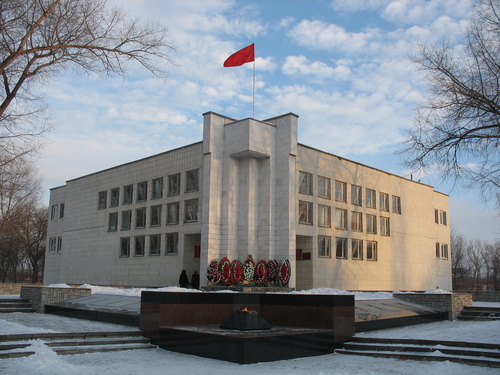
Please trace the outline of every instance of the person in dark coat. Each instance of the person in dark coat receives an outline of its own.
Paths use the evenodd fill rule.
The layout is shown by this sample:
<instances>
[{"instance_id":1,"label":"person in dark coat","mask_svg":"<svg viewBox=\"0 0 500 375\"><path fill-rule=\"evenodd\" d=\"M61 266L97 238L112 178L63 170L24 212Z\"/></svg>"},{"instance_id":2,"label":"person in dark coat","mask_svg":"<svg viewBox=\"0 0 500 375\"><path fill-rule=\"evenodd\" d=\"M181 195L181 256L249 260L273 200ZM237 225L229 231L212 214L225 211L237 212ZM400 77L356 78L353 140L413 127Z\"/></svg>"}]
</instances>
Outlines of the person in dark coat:
<instances>
[{"instance_id":1,"label":"person in dark coat","mask_svg":"<svg viewBox=\"0 0 500 375\"><path fill-rule=\"evenodd\" d=\"M200 277L197 271L194 271L194 272L191 279L191 284L192 288L197 289L199 289L200 283Z\"/></svg>"},{"instance_id":2,"label":"person in dark coat","mask_svg":"<svg viewBox=\"0 0 500 375\"><path fill-rule=\"evenodd\" d=\"M179 286L182 287L186 288L189 286L189 282L188 277L186 273L186 270L182 270L182 271L179 278Z\"/></svg>"}]
</instances>

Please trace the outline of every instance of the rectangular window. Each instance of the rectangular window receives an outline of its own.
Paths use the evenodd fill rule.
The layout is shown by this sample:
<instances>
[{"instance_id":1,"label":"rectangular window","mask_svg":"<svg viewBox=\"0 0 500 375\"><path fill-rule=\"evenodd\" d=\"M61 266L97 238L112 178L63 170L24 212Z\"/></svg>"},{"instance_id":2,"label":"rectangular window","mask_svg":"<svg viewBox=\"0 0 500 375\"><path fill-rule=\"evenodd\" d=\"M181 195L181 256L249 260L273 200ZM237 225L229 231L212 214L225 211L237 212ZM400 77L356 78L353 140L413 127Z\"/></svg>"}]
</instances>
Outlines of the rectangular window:
<instances>
[{"instance_id":1,"label":"rectangular window","mask_svg":"<svg viewBox=\"0 0 500 375\"><path fill-rule=\"evenodd\" d=\"M55 220L57 217L57 212L58 206L56 205L52 205L51 210L51 220Z\"/></svg>"},{"instance_id":2,"label":"rectangular window","mask_svg":"<svg viewBox=\"0 0 500 375\"><path fill-rule=\"evenodd\" d=\"M401 198L397 196L392 196L392 212L397 214L401 214L402 213L401 204Z\"/></svg>"},{"instance_id":3,"label":"rectangular window","mask_svg":"<svg viewBox=\"0 0 500 375\"><path fill-rule=\"evenodd\" d=\"M351 221L351 227L352 231L363 231L363 228L362 213L358 212L352 212Z\"/></svg>"},{"instance_id":4,"label":"rectangular window","mask_svg":"<svg viewBox=\"0 0 500 375\"><path fill-rule=\"evenodd\" d=\"M105 209L107 206L107 191L102 191L98 193L98 209Z\"/></svg>"},{"instance_id":5,"label":"rectangular window","mask_svg":"<svg viewBox=\"0 0 500 375\"><path fill-rule=\"evenodd\" d=\"M362 205L362 189L360 186L352 185L351 188L351 203L355 205L360 206Z\"/></svg>"},{"instance_id":6,"label":"rectangular window","mask_svg":"<svg viewBox=\"0 0 500 375\"><path fill-rule=\"evenodd\" d=\"M153 226L159 226L161 225L161 221L162 207L161 205L151 206L151 212L150 225Z\"/></svg>"},{"instance_id":7,"label":"rectangular window","mask_svg":"<svg viewBox=\"0 0 500 375\"><path fill-rule=\"evenodd\" d=\"M115 231L117 230L118 218L118 213L116 212L109 214L108 231Z\"/></svg>"},{"instance_id":8,"label":"rectangular window","mask_svg":"<svg viewBox=\"0 0 500 375\"><path fill-rule=\"evenodd\" d=\"M386 236L390 236L390 223L389 218L384 217L380 217L380 235Z\"/></svg>"},{"instance_id":9,"label":"rectangular window","mask_svg":"<svg viewBox=\"0 0 500 375\"><path fill-rule=\"evenodd\" d=\"M160 255L161 250L161 235L151 235L150 238L150 246L149 255Z\"/></svg>"},{"instance_id":10,"label":"rectangular window","mask_svg":"<svg viewBox=\"0 0 500 375\"><path fill-rule=\"evenodd\" d=\"M312 224L312 203L310 202L299 201L299 223L306 224Z\"/></svg>"},{"instance_id":11,"label":"rectangular window","mask_svg":"<svg viewBox=\"0 0 500 375\"><path fill-rule=\"evenodd\" d=\"M168 176L168 196L176 195L180 194L181 175L182 174L179 173Z\"/></svg>"},{"instance_id":12,"label":"rectangular window","mask_svg":"<svg viewBox=\"0 0 500 375\"><path fill-rule=\"evenodd\" d=\"M123 204L130 204L132 203L133 191L133 185L128 185L123 187Z\"/></svg>"},{"instance_id":13,"label":"rectangular window","mask_svg":"<svg viewBox=\"0 0 500 375\"><path fill-rule=\"evenodd\" d=\"M446 211L440 211L440 223L441 225L445 225L446 227L447 223L447 218Z\"/></svg>"},{"instance_id":14,"label":"rectangular window","mask_svg":"<svg viewBox=\"0 0 500 375\"><path fill-rule=\"evenodd\" d=\"M124 230L130 230L131 228L131 223L132 211L128 210L122 212L122 225L121 229Z\"/></svg>"},{"instance_id":15,"label":"rectangular window","mask_svg":"<svg viewBox=\"0 0 500 375\"><path fill-rule=\"evenodd\" d=\"M435 254L436 258L440 258L440 243L438 242L436 242L435 247Z\"/></svg>"},{"instance_id":16,"label":"rectangular window","mask_svg":"<svg viewBox=\"0 0 500 375\"><path fill-rule=\"evenodd\" d=\"M137 202L142 202L147 200L147 186L148 184L146 180L145 182L141 182L137 184Z\"/></svg>"},{"instance_id":17,"label":"rectangular window","mask_svg":"<svg viewBox=\"0 0 500 375\"><path fill-rule=\"evenodd\" d=\"M169 203L167 206L167 224L178 224L179 222L179 202L174 202L176 203Z\"/></svg>"},{"instance_id":18,"label":"rectangular window","mask_svg":"<svg viewBox=\"0 0 500 375\"><path fill-rule=\"evenodd\" d=\"M389 212L389 195L381 192L379 195L379 198L380 210Z\"/></svg>"},{"instance_id":19,"label":"rectangular window","mask_svg":"<svg viewBox=\"0 0 500 375\"><path fill-rule=\"evenodd\" d=\"M366 207L371 208L376 208L376 191L371 189L366 189Z\"/></svg>"},{"instance_id":20,"label":"rectangular window","mask_svg":"<svg viewBox=\"0 0 500 375\"><path fill-rule=\"evenodd\" d=\"M65 213L64 211L65 209L65 204L63 203L60 204L59 218L63 218Z\"/></svg>"},{"instance_id":21,"label":"rectangular window","mask_svg":"<svg viewBox=\"0 0 500 375\"><path fill-rule=\"evenodd\" d=\"M448 244L441 244L441 258L444 259L448 259Z\"/></svg>"},{"instance_id":22,"label":"rectangular window","mask_svg":"<svg viewBox=\"0 0 500 375\"><path fill-rule=\"evenodd\" d=\"M57 252L61 252L62 248L62 237L58 237L57 242Z\"/></svg>"},{"instance_id":23,"label":"rectangular window","mask_svg":"<svg viewBox=\"0 0 500 375\"><path fill-rule=\"evenodd\" d=\"M144 228L146 225L146 208L138 208L140 209L136 209L136 223L135 227L138 228Z\"/></svg>"},{"instance_id":24,"label":"rectangular window","mask_svg":"<svg viewBox=\"0 0 500 375\"><path fill-rule=\"evenodd\" d=\"M166 247L165 254L169 255L170 254L177 254L178 252L178 233L169 233L167 234L166 235Z\"/></svg>"},{"instance_id":25,"label":"rectangular window","mask_svg":"<svg viewBox=\"0 0 500 375\"><path fill-rule=\"evenodd\" d=\"M111 188L110 206L111 207L117 207L119 204L119 188L113 188L112 190Z\"/></svg>"},{"instance_id":26,"label":"rectangular window","mask_svg":"<svg viewBox=\"0 0 500 375\"><path fill-rule=\"evenodd\" d=\"M49 239L49 252L54 253L52 252L56 252L57 240L55 237Z\"/></svg>"},{"instance_id":27,"label":"rectangular window","mask_svg":"<svg viewBox=\"0 0 500 375\"><path fill-rule=\"evenodd\" d=\"M373 241L367 241L367 260L375 261L378 259L377 256L378 249L377 248L377 242Z\"/></svg>"},{"instance_id":28,"label":"rectangular window","mask_svg":"<svg viewBox=\"0 0 500 375\"><path fill-rule=\"evenodd\" d=\"M375 215L366 214L366 229L367 233L376 234L377 232L377 220Z\"/></svg>"},{"instance_id":29,"label":"rectangular window","mask_svg":"<svg viewBox=\"0 0 500 375\"><path fill-rule=\"evenodd\" d=\"M186 174L186 190L187 192L198 191L199 189L199 171L200 170L196 169L195 170L187 171Z\"/></svg>"},{"instance_id":30,"label":"rectangular window","mask_svg":"<svg viewBox=\"0 0 500 375\"><path fill-rule=\"evenodd\" d=\"M323 198L330 199L331 199L331 182L329 178L318 176L318 196Z\"/></svg>"},{"instance_id":31,"label":"rectangular window","mask_svg":"<svg viewBox=\"0 0 500 375\"><path fill-rule=\"evenodd\" d=\"M352 247L352 259L358 260L362 260L363 258L363 241L361 240L356 239L352 239L351 245Z\"/></svg>"},{"instance_id":32,"label":"rectangular window","mask_svg":"<svg viewBox=\"0 0 500 375\"><path fill-rule=\"evenodd\" d=\"M163 178L157 178L152 181L153 184L152 199L158 199L163 197Z\"/></svg>"},{"instance_id":33,"label":"rectangular window","mask_svg":"<svg viewBox=\"0 0 500 375\"><path fill-rule=\"evenodd\" d=\"M304 194L312 195L312 174L305 172L299 172L299 193Z\"/></svg>"},{"instance_id":34,"label":"rectangular window","mask_svg":"<svg viewBox=\"0 0 500 375\"><path fill-rule=\"evenodd\" d=\"M136 237L135 238L135 249L134 256L144 256L145 250L145 236L138 236Z\"/></svg>"},{"instance_id":35,"label":"rectangular window","mask_svg":"<svg viewBox=\"0 0 500 375\"><path fill-rule=\"evenodd\" d=\"M331 256L331 238L326 236L318 236L318 256L321 257L325 257L330 258Z\"/></svg>"},{"instance_id":36,"label":"rectangular window","mask_svg":"<svg viewBox=\"0 0 500 375\"><path fill-rule=\"evenodd\" d=\"M130 255L130 237L120 238L120 257L129 257Z\"/></svg>"},{"instance_id":37,"label":"rectangular window","mask_svg":"<svg viewBox=\"0 0 500 375\"><path fill-rule=\"evenodd\" d=\"M199 219L197 218L198 206L198 201L197 199L193 199L191 200L187 200L185 203L185 221L188 222L195 222Z\"/></svg>"},{"instance_id":38,"label":"rectangular window","mask_svg":"<svg viewBox=\"0 0 500 375\"><path fill-rule=\"evenodd\" d=\"M347 259L347 238L336 238L336 258L341 259Z\"/></svg>"},{"instance_id":39,"label":"rectangular window","mask_svg":"<svg viewBox=\"0 0 500 375\"><path fill-rule=\"evenodd\" d=\"M335 197L336 201L347 202L346 195L347 197L347 184L343 182L339 181L335 181Z\"/></svg>"},{"instance_id":40,"label":"rectangular window","mask_svg":"<svg viewBox=\"0 0 500 375\"><path fill-rule=\"evenodd\" d=\"M322 205L318 205L318 225L324 227L331 227L331 208L330 206Z\"/></svg>"},{"instance_id":41,"label":"rectangular window","mask_svg":"<svg viewBox=\"0 0 500 375\"><path fill-rule=\"evenodd\" d=\"M340 229L347 230L347 210L343 209L336 208L335 213L335 223L336 229Z\"/></svg>"}]
</instances>

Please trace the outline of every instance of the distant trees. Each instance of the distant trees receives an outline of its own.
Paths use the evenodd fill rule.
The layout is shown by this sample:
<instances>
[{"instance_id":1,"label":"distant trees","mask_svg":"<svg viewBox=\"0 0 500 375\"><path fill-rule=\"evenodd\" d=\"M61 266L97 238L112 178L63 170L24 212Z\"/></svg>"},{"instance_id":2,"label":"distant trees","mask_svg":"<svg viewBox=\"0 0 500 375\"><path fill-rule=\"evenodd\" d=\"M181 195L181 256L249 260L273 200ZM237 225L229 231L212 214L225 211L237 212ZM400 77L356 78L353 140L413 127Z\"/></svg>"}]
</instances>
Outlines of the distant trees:
<instances>
[{"instance_id":1,"label":"distant trees","mask_svg":"<svg viewBox=\"0 0 500 375\"><path fill-rule=\"evenodd\" d=\"M466 187L476 189L482 194L485 200L495 202L500 210L500 19L500 0L475 0L472 14L463 45L458 48L445 42L442 46L421 45L413 60L425 75L429 88L426 103L419 108L414 125L410 130L404 151L407 157L406 163L409 168L438 169L444 177L463 182Z\"/></svg>"},{"instance_id":2,"label":"distant trees","mask_svg":"<svg viewBox=\"0 0 500 375\"><path fill-rule=\"evenodd\" d=\"M500 291L500 240L490 243L478 240L467 240L461 235L453 232L451 237L452 255L452 278L453 290L482 290L484 288L488 290Z\"/></svg>"}]
</instances>

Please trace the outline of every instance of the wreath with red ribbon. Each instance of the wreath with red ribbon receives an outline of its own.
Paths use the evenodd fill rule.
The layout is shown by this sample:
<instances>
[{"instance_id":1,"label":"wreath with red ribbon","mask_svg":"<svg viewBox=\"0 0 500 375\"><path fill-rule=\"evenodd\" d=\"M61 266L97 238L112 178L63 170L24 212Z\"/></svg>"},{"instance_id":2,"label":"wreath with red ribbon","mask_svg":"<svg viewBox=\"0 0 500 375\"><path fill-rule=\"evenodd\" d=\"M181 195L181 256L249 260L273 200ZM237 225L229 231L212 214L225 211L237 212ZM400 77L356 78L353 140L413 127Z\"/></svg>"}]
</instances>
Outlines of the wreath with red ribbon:
<instances>
[{"instance_id":1,"label":"wreath with red ribbon","mask_svg":"<svg viewBox=\"0 0 500 375\"><path fill-rule=\"evenodd\" d=\"M231 270L229 258L225 257L223 258L222 258L218 268L219 270L220 277L220 281L227 285L232 283L231 280Z\"/></svg>"},{"instance_id":2,"label":"wreath with red ribbon","mask_svg":"<svg viewBox=\"0 0 500 375\"><path fill-rule=\"evenodd\" d=\"M268 278L269 283L271 284L275 284L277 281L278 268L278 264L276 260L269 260L267 264Z\"/></svg>"},{"instance_id":3,"label":"wreath with red ribbon","mask_svg":"<svg viewBox=\"0 0 500 375\"><path fill-rule=\"evenodd\" d=\"M290 263L288 259L283 259L280 264L278 276L280 285L282 286L286 285L289 281L291 274L291 268Z\"/></svg>"},{"instance_id":4,"label":"wreath with red ribbon","mask_svg":"<svg viewBox=\"0 0 500 375\"><path fill-rule=\"evenodd\" d=\"M231 282L234 284L240 283L244 280L244 276L242 263L238 260L233 260L231 264L231 271L230 269L231 275Z\"/></svg>"},{"instance_id":5,"label":"wreath with red ribbon","mask_svg":"<svg viewBox=\"0 0 500 375\"><path fill-rule=\"evenodd\" d=\"M207 279L209 283L213 284L217 284L220 280L220 275L218 267L218 263L217 259L214 259L210 261L209 266L207 270Z\"/></svg>"},{"instance_id":6,"label":"wreath with red ribbon","mask_svg":"<svg viewBox=\"0 0 500 375\"><path fill-rule=\"evenodd\" d=\"M267 283L268 279L268 272L266 262L263 260L259 260L255 268L255 281L260 284L264 284Z\"/></svg>"}]
</instances>

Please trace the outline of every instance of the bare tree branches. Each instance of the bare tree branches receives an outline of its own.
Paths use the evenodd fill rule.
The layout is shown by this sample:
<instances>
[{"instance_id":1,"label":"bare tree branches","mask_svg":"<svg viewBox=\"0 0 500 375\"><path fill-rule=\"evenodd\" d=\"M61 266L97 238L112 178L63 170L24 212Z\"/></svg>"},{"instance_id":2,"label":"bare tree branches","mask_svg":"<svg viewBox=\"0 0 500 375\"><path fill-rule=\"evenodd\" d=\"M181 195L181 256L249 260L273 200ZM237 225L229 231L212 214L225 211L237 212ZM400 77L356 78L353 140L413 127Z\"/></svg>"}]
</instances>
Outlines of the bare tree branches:
<instances>
[{"instance_id":1,"label":"bare tree branches","mask_svg":"<svg viewBox=\"0 0 500 375\"><path fill-rule=\"evenodd\" d=\"M45 108L42 98L33 94L32 86L35 82L53 77L63 70L71 68L81 73L125 76L131 63L138 63L156 76L161 77L166 74L166 63L171 63L169 53L173 48L167 40L167 29L159 24L148 23L142 24L136 19L129 18L124 11L118 8L109 9L106 0L5 0L0 2L0 155L4 163L32 151L39 137L52 128L45 115Z\"/></svg>"},{"instance_id":2,"label":"bare tree branches","mask_svg":"<svg viewBox=\"0 0 500 375\"><path fill-rule=\"evenodd\" d=\"M426 103L419 108L413 128L409 132L404 151L407 156L407 166L411 168L438 168L444 177L462 181L466 187L480 190L485 200L493 199L500 209L500 17L500 0L476 0L474 10L462 50L456 50L446 42L441 46L432 46L420 45L417 53L413 58L425 76L429 86L429 93Z\"/></svg>"}]
</instances>

